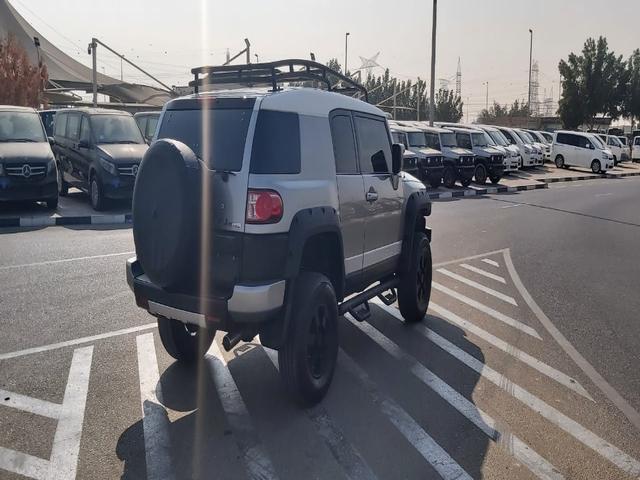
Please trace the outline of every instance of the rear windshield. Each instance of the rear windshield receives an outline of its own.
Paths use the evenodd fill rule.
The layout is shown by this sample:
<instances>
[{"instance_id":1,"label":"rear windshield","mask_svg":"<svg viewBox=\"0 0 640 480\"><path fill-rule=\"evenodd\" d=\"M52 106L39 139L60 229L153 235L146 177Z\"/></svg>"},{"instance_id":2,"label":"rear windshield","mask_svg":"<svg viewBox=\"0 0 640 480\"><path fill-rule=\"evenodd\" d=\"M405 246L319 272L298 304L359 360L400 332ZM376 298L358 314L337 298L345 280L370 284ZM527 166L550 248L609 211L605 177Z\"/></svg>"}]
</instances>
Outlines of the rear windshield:
<instances>
[{"instance_id":1,"label":"rear windshield","mask_svg":"<svg viewBox=\"0 0 640 480\"><path fill-rule=\"evenodd\" d=\"M25 112L5 111L0 113L0 142L45 142L46 138L43 129L39 115L34 112Z\"/></svg>"},{"instance_id":2,"label":"rear windshield","mask_svg":"<svg viewBox=\"0 0 640 480\"><path fill-rule=\"evenodd\" d=\"M203 110L199 109L179 110L167 110L164 115L158 135L158 139L165 138L175 139L189 146L198 158L203 159L209 168L214 169L233 171L240 171L242 167L242 162L248 128L253 108L246 109L217 109Z\"/></svg>"},{"instance_id":3,"label":"rear windshield","mask_svg":"<svg viewBox=\"0 0 640 480\"><path fill-rule=\"evenodd\" d=\"M94 135L98 144L140 144L144 143L141 133L134 119L131 115L115 115L110 114L106 115L91 115L91 123Z\"/></svg>"}]
</instances>

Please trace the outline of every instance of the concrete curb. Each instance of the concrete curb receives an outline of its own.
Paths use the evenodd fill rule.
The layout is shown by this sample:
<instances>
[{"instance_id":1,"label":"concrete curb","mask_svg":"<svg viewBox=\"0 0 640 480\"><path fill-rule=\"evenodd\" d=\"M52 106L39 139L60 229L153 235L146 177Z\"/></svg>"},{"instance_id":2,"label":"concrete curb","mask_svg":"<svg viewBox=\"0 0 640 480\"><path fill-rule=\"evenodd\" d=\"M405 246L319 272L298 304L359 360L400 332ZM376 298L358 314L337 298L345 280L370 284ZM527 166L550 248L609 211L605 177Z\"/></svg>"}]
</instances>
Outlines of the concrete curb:
<instances>
[{"instance_id":1,"label":"concrete curb","mask_svg":"<svg viewBox=\"0 0 640 480\"><path fill-rule=\"evenodd\" d=\"M546 183L569 182L573 181L592 180L607 178L609 179L614 178L626 177L635 176L640 176L640 172L625 172L623 173L619 173L611 174L609 173L601 175L596 175L594 174L582 176L570 177L544 178L538 179L538 181Z\"/></svg>"},{"instance_id":2,"label":"concrete curb","mask_svg":"<svg viewBox=\"0 0 640 480\"><path fill-rule=\"evenodd\" d=\"M501 186L462 190L439 192L432 192L428 193L431 200L466 197L500 193L509 193L513 192L548 188L548 183L540 183L535 184L516 186Z\"/></svg>"},{"instance_id":3,"label":"concrete curb","mask_svg":"<svg viewBox=\"0 0 640 480\"><path fill-rule=\"evenodd\" d=\"M31 217L18 217L0 218L0 227L32 227L53 226L76 225L97 225L132 224L132 213L125 214L88 215L80 216L48 217L29 216Z\"/></svg>"}]
</instances>

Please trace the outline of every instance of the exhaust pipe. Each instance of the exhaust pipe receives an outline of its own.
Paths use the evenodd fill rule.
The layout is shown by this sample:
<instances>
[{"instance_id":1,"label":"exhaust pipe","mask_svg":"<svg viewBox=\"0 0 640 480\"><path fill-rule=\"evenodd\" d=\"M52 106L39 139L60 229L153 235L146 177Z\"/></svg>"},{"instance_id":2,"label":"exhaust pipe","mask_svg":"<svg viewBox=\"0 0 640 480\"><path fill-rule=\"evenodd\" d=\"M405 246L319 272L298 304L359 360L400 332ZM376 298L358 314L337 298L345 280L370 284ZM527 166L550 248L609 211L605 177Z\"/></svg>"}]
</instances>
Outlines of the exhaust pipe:
<instances>
[{"instance_id":1,"label":"exhaust pipe","mask_svg":"<svg viewBox=\"0 0 640 480\"><path fill-rule=\"evenodd\" d=\"M222 342L223 348L224 346L225 351L229 352L231 350L241 341L242 337L242 333L240 332L227 333L224 337Z\"/></svg>"}]
</instances>

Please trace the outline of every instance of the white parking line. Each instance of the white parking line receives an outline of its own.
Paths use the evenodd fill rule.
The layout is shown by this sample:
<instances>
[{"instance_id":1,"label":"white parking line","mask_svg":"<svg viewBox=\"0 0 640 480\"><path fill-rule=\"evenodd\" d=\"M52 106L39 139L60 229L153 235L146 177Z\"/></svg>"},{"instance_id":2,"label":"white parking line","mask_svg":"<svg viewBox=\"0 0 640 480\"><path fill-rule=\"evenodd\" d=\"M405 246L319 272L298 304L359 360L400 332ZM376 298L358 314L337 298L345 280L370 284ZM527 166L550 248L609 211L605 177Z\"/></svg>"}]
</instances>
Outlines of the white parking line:
<instances>
[{"instance_id":1,"label":"white parking line","mask_svg":"<svg viewBox=\"0 0 640 480\"><path fill-rule=\"evenodd\" d=\"M481 261L487 264L491 265L495 267L499 267L500 266L496 261L489 259L485 258L481 260Z\"/></svg>"},{"instance_id":2,"label":"white parking line","mask_svg":"<svg viewBox=\"0 0 640 480\"><path fill-rule=\"evenodd\" d=\"M88 391L93 351L93 345L75 350L72 359L59 418L52 446L49 470L49 478L63 480L75 480L79 453L86 401Z\"/></svg>"},{"instance_id":3,"label":"white parking line","mask_svg":"<svg viewBox=\"0 0 640 480\"><path fill-rule=\"evenodd\" d=\"M374 404L378 405L381 411L434 469L439 473L442 478L449 480L471 480L469 474L452 458L448 454L408 413L393 400L381 392L363 369L340 348L338 356L339 365L358 379L372 400Z\"/></svg>"},{"instance_id":4,"label":"white parking line","mask_svg":"<svg viewBox=\"0 0 640 480\"><path fill-rule=\"evenodd\" d=\"M541 373L586 398L594 402L596 401L589 394L576 380L533 357L525 352L509 344L501 339L478 327L435 303L431 302L429 306L432 310L445 319L491 344L497 348L519 360Z\"/></svg>"},{"instance_id":5,"label":"white parking line","mask_svg":"<svg viewBox=\"0 0 640 480\"><path fill-rule=\"evenodd\" d=\"M472 260L493 255L498 254L502 254L508 249L502 249L474 255L447 261L436 263L431 266L434 268L438 268L446 265L463 262Z\"/></svg>"},{"instance_id":6,"label":"white parking line","mask_svg":"<svg viewBox=\"0 0 640 480\"><path fill-rule=\"evenodd\" d=\"M171 460L172 449L169 434L170 421L165 408L162 404L162 393L153 333L150 332L136 337L141 402L143 417L143 425L147 479L151 480L160 479L171 479L175 477Z\"/></svg>"},{"instance_id":7,"label":"white parking line","mask_svg":"<svg viewBox=\"0 0 640 480\"><path fill-rule=\"evenodd\" d=\"M26 396L5 390L0 389L0 405L9 407L31 413L49 418L56 419L60 418L61 406L62 405L31 397Z\"/></svg>"},{"instance_id":8,"label":"white parking line","mask_svg":"<svg viewBox=\"0 0 640 480\"><path fill-rule=\"evenodd\" d=\"M432 282L432 286L433 288L475 308L497 320L506 324L540 340L542 339L535 329L527 325L497 311L485 305L446 287L436 282Z\"/></svg>"},{"instance_id":9,"label":"white parking line","mask_svg":"<svg viewBox=\"0 0 640 480\"><path fill-rule=\"evenodd\" d=\"M451 278L484 292L513 305L517 306L516 300L509 296L492 289L476 282L468 279L443 268L439 268L437 271Z\"/></svg>"},{"instance_id":10,"label":"white parking line","mask_svg":"<svg viewBox=\"0 0 640 480\"><path fill-rule=\"evenodd\" d=\"M48 479L49 461L28 454L5 448L0 446L0 469L19 474L33 479L42 480Z\"/></svg>"},{"instance_id":11,"label":"white parking line","mask_svg":"<svg viewBox=\"0 0 640 480\"><path fill-rule=\"evenodd\" d=\"M351 480L374 480L378 478L361 455L348 441L340 429L331 418L321 403L311 408L305 410L308 417L314 424L316 431L324 440L332 454L347 476ZM264 352L277 370L279 369L276 351L263 347Z\"/></svg>"},{"instance_id":12,"label":"white parking line","mask_svg":"<svg viewBox=\"0 0 640 480\"><path fill-rule=\"evenodd\" d=\"M207 361L211 368L211 372L217 392L227 419L232 430L244 462L248 476L252 480L268 480L278 478L275 469L266 451L262 445L253 427L249 412L221 352L215 338L207 354Z\"/></svg>"},{"instance_id":13,"label":"white parking line","mask_svg":"<svg viewBox=\"0 0 640 480\"><path fill-rule=\"evenodd\" d=\"M371 325L365 322L357 322L348 314L344 316L353 324L393 357L408 364L412 373L421 381L475 425L486 435L524 464L540 479L559 479L564 477L552 465L516 436L511 433L506 425L499 425L492 417L483 411L428 369L412 356L404 352L400 347Z\"/></svg>"},{"instance_id":14,"label":"white parking line","mask_svg":"<svg viewBox=\"0 0 640 480\"><path fill-rule=\"evenodd\" d=\"M124 252L107 254L88 256L46 261L15 265L0 266L0 271L5 270L31 267L48 265L64 263L76 261L85 260L104 258L119 256L130 255L135 254L134 250L129 252Z\"/></svg>"},{"instance_id":15,"label":"white parking line","mask_svg":"<svg viewBox=\"0 0 640 480\"><path fill-rule=\"evenodd\" d=\"M478 274L487 278L489 278L499 282L506 285L506 280L502 277L473 266L464 263L459 265L468 270Z\"/></svg>"}]
</instances>

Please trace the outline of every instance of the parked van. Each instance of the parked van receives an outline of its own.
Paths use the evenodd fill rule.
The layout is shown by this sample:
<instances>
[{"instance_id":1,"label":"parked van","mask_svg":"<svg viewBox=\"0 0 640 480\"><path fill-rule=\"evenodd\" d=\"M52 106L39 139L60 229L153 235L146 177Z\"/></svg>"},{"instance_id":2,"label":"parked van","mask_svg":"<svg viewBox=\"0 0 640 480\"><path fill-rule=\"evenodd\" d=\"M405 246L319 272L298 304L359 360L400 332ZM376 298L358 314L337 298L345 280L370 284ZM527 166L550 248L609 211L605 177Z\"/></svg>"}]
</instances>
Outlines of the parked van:
<instances>
[{"instance_id":1,"label":"parked van","mask_svg":"<svg viewBox=\"0 0 640 480\"><path fill-rule=\"evenodd\" d=\"M426 140L424 132L416 127L409 127L400 125L395 122L389 122L391 133L395 143L399 143L405 145L405 153L410 152L405 157L405 162L403 170L411 174L435 188L441 184L443 172L442 153L438 150L429 147Z\"/></svg>"},{"instance_id":2,"label":"parked van","mask_svg":"<svg viewBox=\"0 0 640 480\"><path fill-rule=\"evenodd\" d=\"M459 128L450 128L456 135L457 146L470 150L474 153L474 158L475 170L474 172L475 182L481 185L485 184L488 177L495 185L499 182L504 173L504 155L497 149L489 145L485 132L477 129Z\"/></svg>"},{"instance_id":3,"label":"parked van","mask_svg":"<svg viewBox=\"0 0 640 480\"><path fill-rule=\"evenodd\" d=\"M606 146L612 153L614 157L614 165L628 160L628 154L626 151L626 147L622 144L617 136L604 134L598 134L598 136Z\"/></svg>"},{"instance_id":4,"label":"parked van","mask_svg":"<svg viewBox=\"0 0 640 480\"><path fill-rule=\"evenodd\" d=\"M514 130L521 138L526 145L530 145L534 153L534 159L535 165L542 165L544 162L544 144L539 142L537 138L535 138L527 131L523 129L516 128L512 130Z\"/></svg>"},{"instance_id":5,"label":"parked van","mask_svg":"<svg viewBox=\"0 0 640 480\"><path fill-rule=\"evenodd\" d=\"M632 146L632 150L631 157L633 162L640 162L640 136L635 136L631 148Z\"/></svg>"},{"instance_id":6,"label":"parked van","mask_svg":"<svg viewBox=\"0 0 640 480\"><path fill-rule=\"evenodd\" d=\"M56 114L54 124L54 143L53 148L61 178L58 186L60 195L65 197L71 185L89 193L92 206L95 210L103 210L107 199L131 199L134 184L140 162L148 147L132 115L123 111L92 108L62 109Z\"/></svg>"},{"instance_id":7,"label":"parked van","mask_svg":"<svg viewBox=\"0 0 640 480\"><path fill-rule=\"evenodd\" d=\"M155 134L157 125L160 117L160 111L151 111L149 112L139 112L134 115L134 117L147 144L150 144Z\"/></svg>"},{"instance_id":8,"label":"parked van","mask_svg":"<svg viewBox=\"0 0 640 480\"><path fill-rule=\"evenodd\" d=\"M518 147L522 158L522 167L535 166L538 156L533 146L527 143L517 134L515 130L507 127L496 127L502 132L509 142L509 143Z\"/></svg>"},{"instance_id":9,"label":"parked van","mask_svg":"<svg viewBox=\"0 0 640 480\"><path fill-rule=\"evenodd\" d=\"M588 133L559 130L554 133L554 140L552 148L552 155L557 168L566 168L570 166L589 168L595 173L603 173L607 170L613 168L613 155L595 135Z\"/></svg>"},{"instance_id":10,"label":"parked van","mask_svg":"<svg viewBox=\"0 0 640 480\"><path fill-rule=\"evenodd\" d=\"M543 163L548 160L550 161L551 153L551 141L548 141L545 136L543 136L541 132L533 130L525 130L537 143L541 147L543 151Z\"/></svg>"},{"instance_id":11,"label":"parked van","mask_svg":"<svg viewBox=\"0 0 640 480\"><path fill-rule=\"evenodd\" d=\"M522 164L522 157L517 146L511 145L501 131L494 127L482 125L474 125L474 127L481 129L486 133L493 143L492 146L503 150L505 154L505 158L504 162L505 172L511 172L519 170Z\"/></svg>"}]
</instances>

